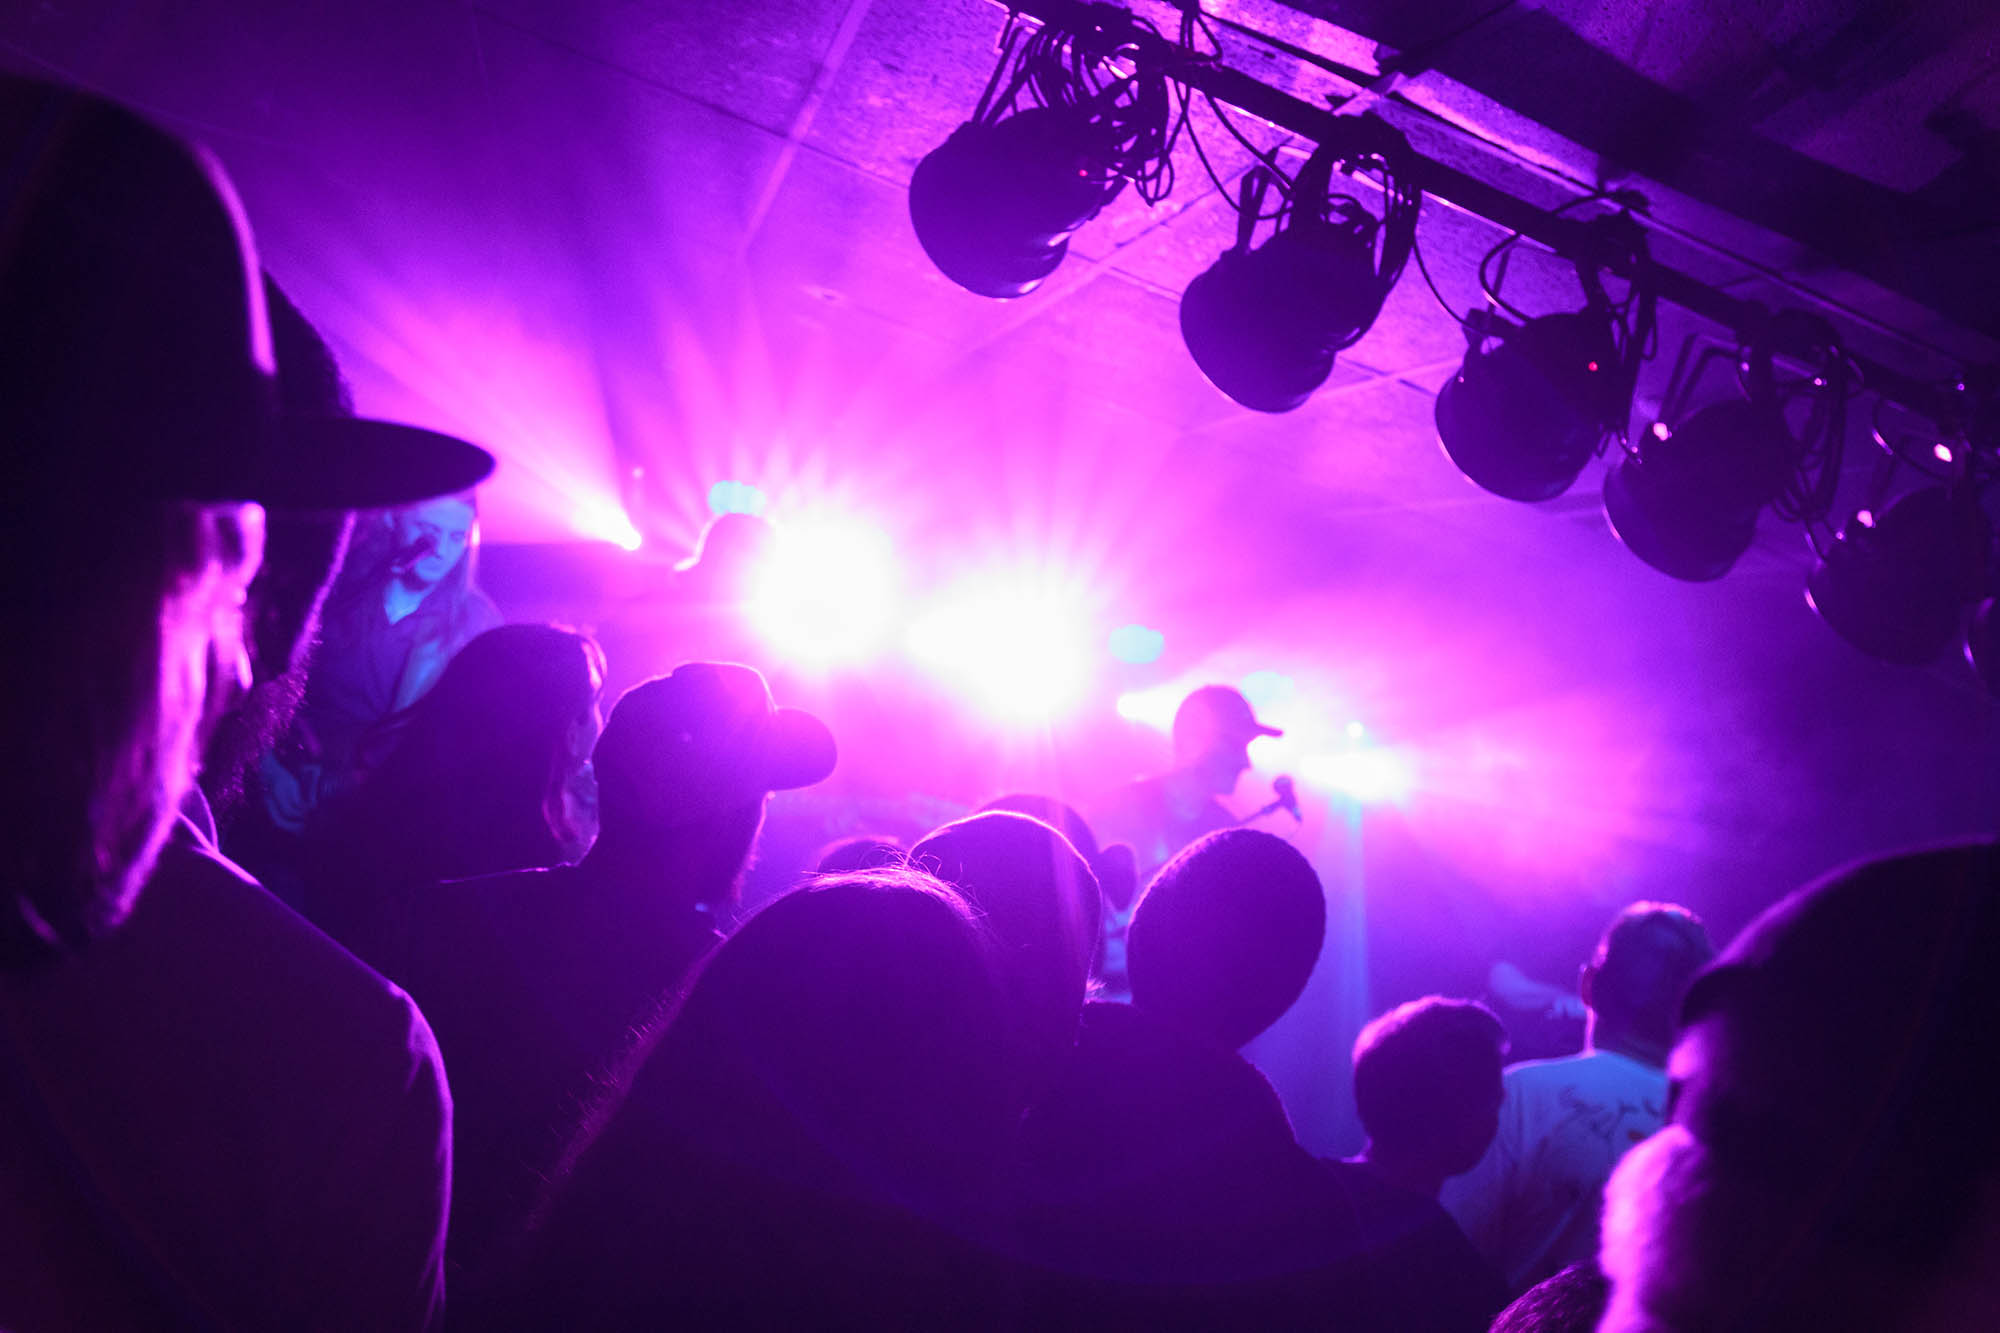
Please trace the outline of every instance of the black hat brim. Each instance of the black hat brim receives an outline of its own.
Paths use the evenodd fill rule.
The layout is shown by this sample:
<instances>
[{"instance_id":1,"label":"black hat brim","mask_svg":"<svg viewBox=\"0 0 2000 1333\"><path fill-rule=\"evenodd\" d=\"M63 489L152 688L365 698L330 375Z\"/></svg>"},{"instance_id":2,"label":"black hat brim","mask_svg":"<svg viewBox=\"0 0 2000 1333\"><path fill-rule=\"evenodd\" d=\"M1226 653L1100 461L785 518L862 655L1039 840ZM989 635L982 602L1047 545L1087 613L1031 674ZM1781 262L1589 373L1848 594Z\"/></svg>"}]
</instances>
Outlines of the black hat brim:
<instances>
[{"instance_id":1,"label":"black hat brim","mask_svg":"<svg viewBox=\"0 0 2000 1333\"><path fill-rule=\"evenodd\" d=\"M247 497L274 509L304 511L364 510L394 508L471 490L489 478L495 468L495 457L476 445L436 431L370 419L284 417L277 426L282 442L266 452L266 466Z\"/></svg>"}]
</instances>

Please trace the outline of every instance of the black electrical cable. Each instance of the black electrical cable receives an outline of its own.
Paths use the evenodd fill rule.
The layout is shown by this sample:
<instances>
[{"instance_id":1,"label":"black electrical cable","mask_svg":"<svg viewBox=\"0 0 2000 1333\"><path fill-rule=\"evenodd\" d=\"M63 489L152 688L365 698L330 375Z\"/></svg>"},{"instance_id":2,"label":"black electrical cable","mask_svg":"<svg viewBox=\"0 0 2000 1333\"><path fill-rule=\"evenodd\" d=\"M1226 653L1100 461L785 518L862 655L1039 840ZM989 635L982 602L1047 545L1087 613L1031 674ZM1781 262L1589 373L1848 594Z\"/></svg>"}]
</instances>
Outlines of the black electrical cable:
<instances>
[{"instance_id":1,"label":"black electrical cable","mask_svg":"<svg viewBox=\"0 0 2000 1333\"><path fill-rule=\"evenodd\" d=\"M1459 314L1449 301L1445 298L1429 271L1422 254L1420 240L1413 239L1411 251L1419 272L1441 309L1462 326L1476 330L1476 326L1467 318Z\"/></svg>"}]
</instances>

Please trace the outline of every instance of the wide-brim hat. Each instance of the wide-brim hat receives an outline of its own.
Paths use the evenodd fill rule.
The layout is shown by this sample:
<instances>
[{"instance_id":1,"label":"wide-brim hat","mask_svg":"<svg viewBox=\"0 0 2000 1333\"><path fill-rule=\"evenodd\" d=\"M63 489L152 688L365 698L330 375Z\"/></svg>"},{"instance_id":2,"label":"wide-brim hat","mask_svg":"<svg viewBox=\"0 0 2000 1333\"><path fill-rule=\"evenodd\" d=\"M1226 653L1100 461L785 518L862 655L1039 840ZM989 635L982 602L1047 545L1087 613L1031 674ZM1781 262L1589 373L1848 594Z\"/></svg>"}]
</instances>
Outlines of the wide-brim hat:
<instances>
[{"instance_id":1,"label":"wide-brim hat","mask_svg":"<svg viewBox=\"0 0 2000 1333\"><path fill-rule=\"evenodd\" d=\"M34 80L0 76L0 348L0 437L8 441L0 478L17 499L74 494L217 503L255 501L280 509L331 510L396 506L469 489L489 476L495 463L484 449L440 433L378 421L282 419L277 406L274 361L257 252L237 194L213 156L101 96Z\"/></svg>"},{"instance_id":2,"label":"wide-brim hat","mask_svg":"<svg viewBox=\"0 0 2000 1333\"><path fill-rule=\"evenodd\" d=\"M735 663L695 662L632 687L616 703L592 756L599 787L614 805L623 794L665 822L692 820L778 792L815 785L833 773L837 760L837 745L827 724L805 710L775 706L763 676L753 668Z\"/></svg>"}]
</instances>

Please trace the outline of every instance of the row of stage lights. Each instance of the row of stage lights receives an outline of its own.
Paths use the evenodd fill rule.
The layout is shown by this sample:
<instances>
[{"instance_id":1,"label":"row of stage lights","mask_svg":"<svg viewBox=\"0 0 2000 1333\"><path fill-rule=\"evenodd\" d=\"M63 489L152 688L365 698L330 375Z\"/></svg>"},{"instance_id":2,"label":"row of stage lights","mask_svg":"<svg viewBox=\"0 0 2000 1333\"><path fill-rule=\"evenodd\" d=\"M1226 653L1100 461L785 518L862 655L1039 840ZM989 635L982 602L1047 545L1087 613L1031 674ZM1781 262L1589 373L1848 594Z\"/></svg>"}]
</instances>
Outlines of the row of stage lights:
<instances>
[{"instance_id":1,"label":"row of stage lights","mask_svg":"<svg viewBox=\"0 0 2000 1333\"><path fill-rule=\"evenodd\" d=\"M1615 535L1645 563L1682 581L1722 577L1749 549L1764 511L1803 527L1816 553L1807 600L1838 634L1874 657L1915 666L1936 662L1956 639L1990 690L2000 696L2000 563L1980 494L2000 473L2000 417L1991 397L1956 386L1961 412L1901 434L1876 422L1884 457L1869 498L1842 524L1833 522L1850 404L1864 386L1834 327L1803 311L1772 314L1729 346L1683 347L1658 418L1633 438L1629 428L1638 369L1653 352L1657 296L1643 231L1623 210L1590 222L1588 254L1573 261L1584 298L1580 309L1528 316L1502 295L1513 235L1487 255L1479 274L1489 305L1460 316L1468 346L1460 372L1439 392L1434 415L1443 450L1467 477L1489 492L1525 503L1555 499L1614 441L1621 453L1604 480L1604 508ZM1130 13L1100 4L1087 34L1008 23L996 68L972 117L916 166L908 200L917 238L944 275L976 294L1007 300L1032 293L1063 261L1070 237L1130 185L1150 205L1172 190L1171 153L1183 133L1193 140L1188 89L1140 52L1159 50L1160 33ZM1188 352L1211 383L1243 406L1273 414L1298 408L1329 378L1336 355L1367 333L1416 247L1418 161L1401 135L1374 115L1340 118L1294 174L1238 135L1257 160L1230 201L1238 212L1237 240L1183 292L1179 317ZM1213 59L1194 50L1200 11L1188 10L1175 52L1185 60ZM1725 358L1735 373L1720 396L1701 401L1696 391ZM1913 468L1929 480L1884 507L1896 473ZM1339 185L1371 178L1381 198L1374 210ZM1237 132L1211 98L1218 123Z\"/></svg>"}]
</instances>

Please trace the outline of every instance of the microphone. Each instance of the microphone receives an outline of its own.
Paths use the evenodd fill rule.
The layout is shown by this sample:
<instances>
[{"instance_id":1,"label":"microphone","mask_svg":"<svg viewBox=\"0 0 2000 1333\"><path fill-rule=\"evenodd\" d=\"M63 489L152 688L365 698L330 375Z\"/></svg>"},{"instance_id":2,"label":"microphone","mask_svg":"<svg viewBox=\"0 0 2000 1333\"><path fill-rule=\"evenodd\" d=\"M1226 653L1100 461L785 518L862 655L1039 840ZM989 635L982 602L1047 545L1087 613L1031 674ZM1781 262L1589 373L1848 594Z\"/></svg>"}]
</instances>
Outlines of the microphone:
<instances>
[{"instance_id":1,"label":"microphone","mask_svg":"<svg viewBox=\"0 0 2000 1333\"><path fill-rule=\"evenodd\" d=\"M1290 814L1297 821L1303 824L1303 816L1296 790L1294 779L1289 775L1279 775L1273 779L1273 789L1276 799L1275 804Z\"/></svg>"},{"instance_id":2,"label":"microphone","mask_svg":"<svg viewBox=\"0 0 2000 1333\"><path fill-rule=\"evenodd\" d=\"M1246 825L1280 810L1287 811L1298 823L1303 824L1303 815L1293 779L1287 775L1278 775L1273 781L1274 799L1252 813L1237 821L1237 826Z\"/></svg>"}]
</instances>

